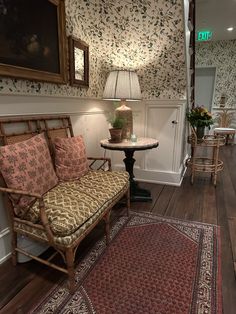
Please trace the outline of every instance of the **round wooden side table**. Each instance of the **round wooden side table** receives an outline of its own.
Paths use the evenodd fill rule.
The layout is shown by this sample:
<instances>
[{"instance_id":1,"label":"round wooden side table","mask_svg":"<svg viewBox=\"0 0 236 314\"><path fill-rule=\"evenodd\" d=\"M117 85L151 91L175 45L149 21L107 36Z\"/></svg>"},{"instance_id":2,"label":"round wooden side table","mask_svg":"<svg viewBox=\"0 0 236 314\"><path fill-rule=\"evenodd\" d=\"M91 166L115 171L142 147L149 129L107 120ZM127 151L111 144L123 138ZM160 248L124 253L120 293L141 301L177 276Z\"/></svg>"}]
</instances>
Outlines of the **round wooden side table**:
<instances>
[{"instance_id":1,"label":"round wooden side table","mask_svg":"<svg viewBox=\"0 0 236 314\"><path fill-rule=\"evenodd\" d=\"M121 151L124 151L125 157L123 160L126 170L129 174L130 178L130 193L131 201L151 201L151 195L150 191L144 189L140 189L137 182L135 182L134 177L133 169L135 161L133 157L135 151L138 151L152 149L158 147L159 144L158 140L150 138L137 138L136 142L127 141L123 141L119 143L111 143L108 139L104 139L100 141L101 146L105 149Z\"/></svg>"}]
</instances>

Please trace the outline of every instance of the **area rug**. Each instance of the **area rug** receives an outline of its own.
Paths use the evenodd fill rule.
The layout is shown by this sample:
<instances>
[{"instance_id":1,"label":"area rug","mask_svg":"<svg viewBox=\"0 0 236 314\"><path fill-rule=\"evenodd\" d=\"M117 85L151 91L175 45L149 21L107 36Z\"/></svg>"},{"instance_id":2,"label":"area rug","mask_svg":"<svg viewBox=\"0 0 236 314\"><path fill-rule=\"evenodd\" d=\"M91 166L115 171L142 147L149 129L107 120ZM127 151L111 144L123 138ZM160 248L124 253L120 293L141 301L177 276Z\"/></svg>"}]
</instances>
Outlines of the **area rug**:
<instances>
[{"instance_id":1,"label":"area rug","mask_svg":"<svg viewBox=\"0 0 236 314\"><path fill-rule=\"evenodd\" d=\"M128 314L161 313L165 314L204 313L222 313L219 226L156 216L148 213L132 213L130 217L121 217L111 230L112 240L108 247L106 248L104 239L98 240L93 247L76 269L77 290L74 295L69 295L65 280L54 288L50 292L30 313L67 313Z\"/></svg>"}]
</instances>

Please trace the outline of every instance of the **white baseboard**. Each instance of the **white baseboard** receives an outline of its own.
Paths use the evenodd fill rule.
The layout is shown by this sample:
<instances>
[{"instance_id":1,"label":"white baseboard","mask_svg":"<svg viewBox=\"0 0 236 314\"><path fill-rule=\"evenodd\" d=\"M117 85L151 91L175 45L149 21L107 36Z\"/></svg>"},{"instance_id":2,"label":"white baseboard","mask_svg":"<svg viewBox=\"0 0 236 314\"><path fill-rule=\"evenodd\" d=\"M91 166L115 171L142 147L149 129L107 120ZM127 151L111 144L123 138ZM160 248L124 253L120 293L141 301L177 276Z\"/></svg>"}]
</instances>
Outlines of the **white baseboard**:
<instances>
[{"instance_id":1,"label":"white baseboard","mask_svg":"<svg viewBox=\"0 0 236 314\"><path fill-rule=\"evenodd\" d=\"M10 229L8 228L6 228L0 232L0 264L1 264L7 260L11 255L11 240Z\"/></svg>"},{"instance_id":2,"label":"white baseboard","mask_svg":"<svg viewBox=\"0 0 236 314\"><path fill-rule=\"evenodd\" d=\"M166 185L180 186L182 182L186 169L184 165L182 165L178 172L167 171L149 170L145 169L141 169L137 167L134 167L135 176L135 180L138 181L143 182L147 182ZM121 164L117 164L113 166L114 171L115 170L124 170L124 166Z\"/></svg>"},{"instance_id":3,"label":"white baseboard","mask_svg":"<svg viewBox=\"0 0 236 314\"><path fill-rule=\"evenodd\" d=\"M48 248L48 245L41 243L35 241L30 239L26 236L20 235L18 233L18 237L17 241L18 247L19 247L27 251L33 255L38 256ZM0 264L1 264L11 257L11 238L10 229L6 228L0 232ZM19 263L23 263L29 260L31 260L32 259L20 253L17 254L18 261Z\"/></svg>"}]
</instances>

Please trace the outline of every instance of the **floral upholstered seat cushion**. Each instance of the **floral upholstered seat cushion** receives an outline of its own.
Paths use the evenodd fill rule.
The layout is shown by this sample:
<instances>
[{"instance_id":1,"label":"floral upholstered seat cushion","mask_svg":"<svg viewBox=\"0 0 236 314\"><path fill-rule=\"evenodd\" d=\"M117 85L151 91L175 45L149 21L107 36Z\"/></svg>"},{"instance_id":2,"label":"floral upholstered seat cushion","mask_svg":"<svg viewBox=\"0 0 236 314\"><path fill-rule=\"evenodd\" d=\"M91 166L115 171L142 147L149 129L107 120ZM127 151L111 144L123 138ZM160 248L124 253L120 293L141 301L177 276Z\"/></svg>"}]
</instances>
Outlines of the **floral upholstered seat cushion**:
<instances>
[{"instance_id":1,"label":"floral upholstered seat cushion","mask_svg":"<svg viewBox=\"0 0 236 314\"><path fill-rule=\"evenodd\" d=\"M61 237L69 236L91 219L100 211L104 210L119 194L122 190L126 189L129 184L129 176L127 172L122 172L116 171L112 172L96 171L90 171L79 180L70 181L66 182L62 182L57 186L44 195L44 200L46 208L46 213L52 230L55 235ZM35 223L39 221L39 212L38 203L35 204L28 212L25 218Z\"/></svg>"},{"instance_id":2,"label":"floral upholstered seat cushion","mask_svg":"<svg viewBox=\"0 0 236 314\"><path fill-rule=\"evenodd\" d=\"M24 141L4 146L0 148L0 170L8 188L21 190L26 192L37 193L42 195L52 188L58 183L58 179L55 173L47 143L47 142L43 133ZM12 194L12 198L18 203L14 208L16 215L22 217L30 204L35 201L35 198L24 196L20 198L18 195Z\"/></svg>"},{"instance_id":3,"label":"floral upholstered seat cushion","mask_svg":"<svg viewBox=\"0 0 236 314\"><path fill-rule=\"evenodd\" d=\"M82 176L87 173L89 169L84 141L81 135L80 136L68 138L55 138L53 144L54 142L55 156L55 162L56 172L58 177L61 181L65 181L78 179Z\"/></svg>"}]
</instances>

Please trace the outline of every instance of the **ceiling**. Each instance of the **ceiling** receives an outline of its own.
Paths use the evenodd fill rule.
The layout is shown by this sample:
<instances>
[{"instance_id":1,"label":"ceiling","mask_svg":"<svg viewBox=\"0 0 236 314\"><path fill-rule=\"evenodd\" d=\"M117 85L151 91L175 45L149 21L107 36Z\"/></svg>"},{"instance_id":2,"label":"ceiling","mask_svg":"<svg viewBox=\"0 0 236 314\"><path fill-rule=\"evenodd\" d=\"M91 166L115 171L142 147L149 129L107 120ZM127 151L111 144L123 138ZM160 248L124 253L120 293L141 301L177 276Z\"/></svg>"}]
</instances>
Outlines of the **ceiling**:
<instances>
[{"instance_id":1,"label":"ceiling","mask_svg":"<svg viewBox=\"0 0 236 314\"><path fill-rule=\"evenodd\" d=\"M236 0L196 0L196 31L203 30L209 30L213 32L212 40L225 40L236 39ZM234 27L234 30L230 32L226 30L229 27Z\"/></svg>"}]
</instances>

